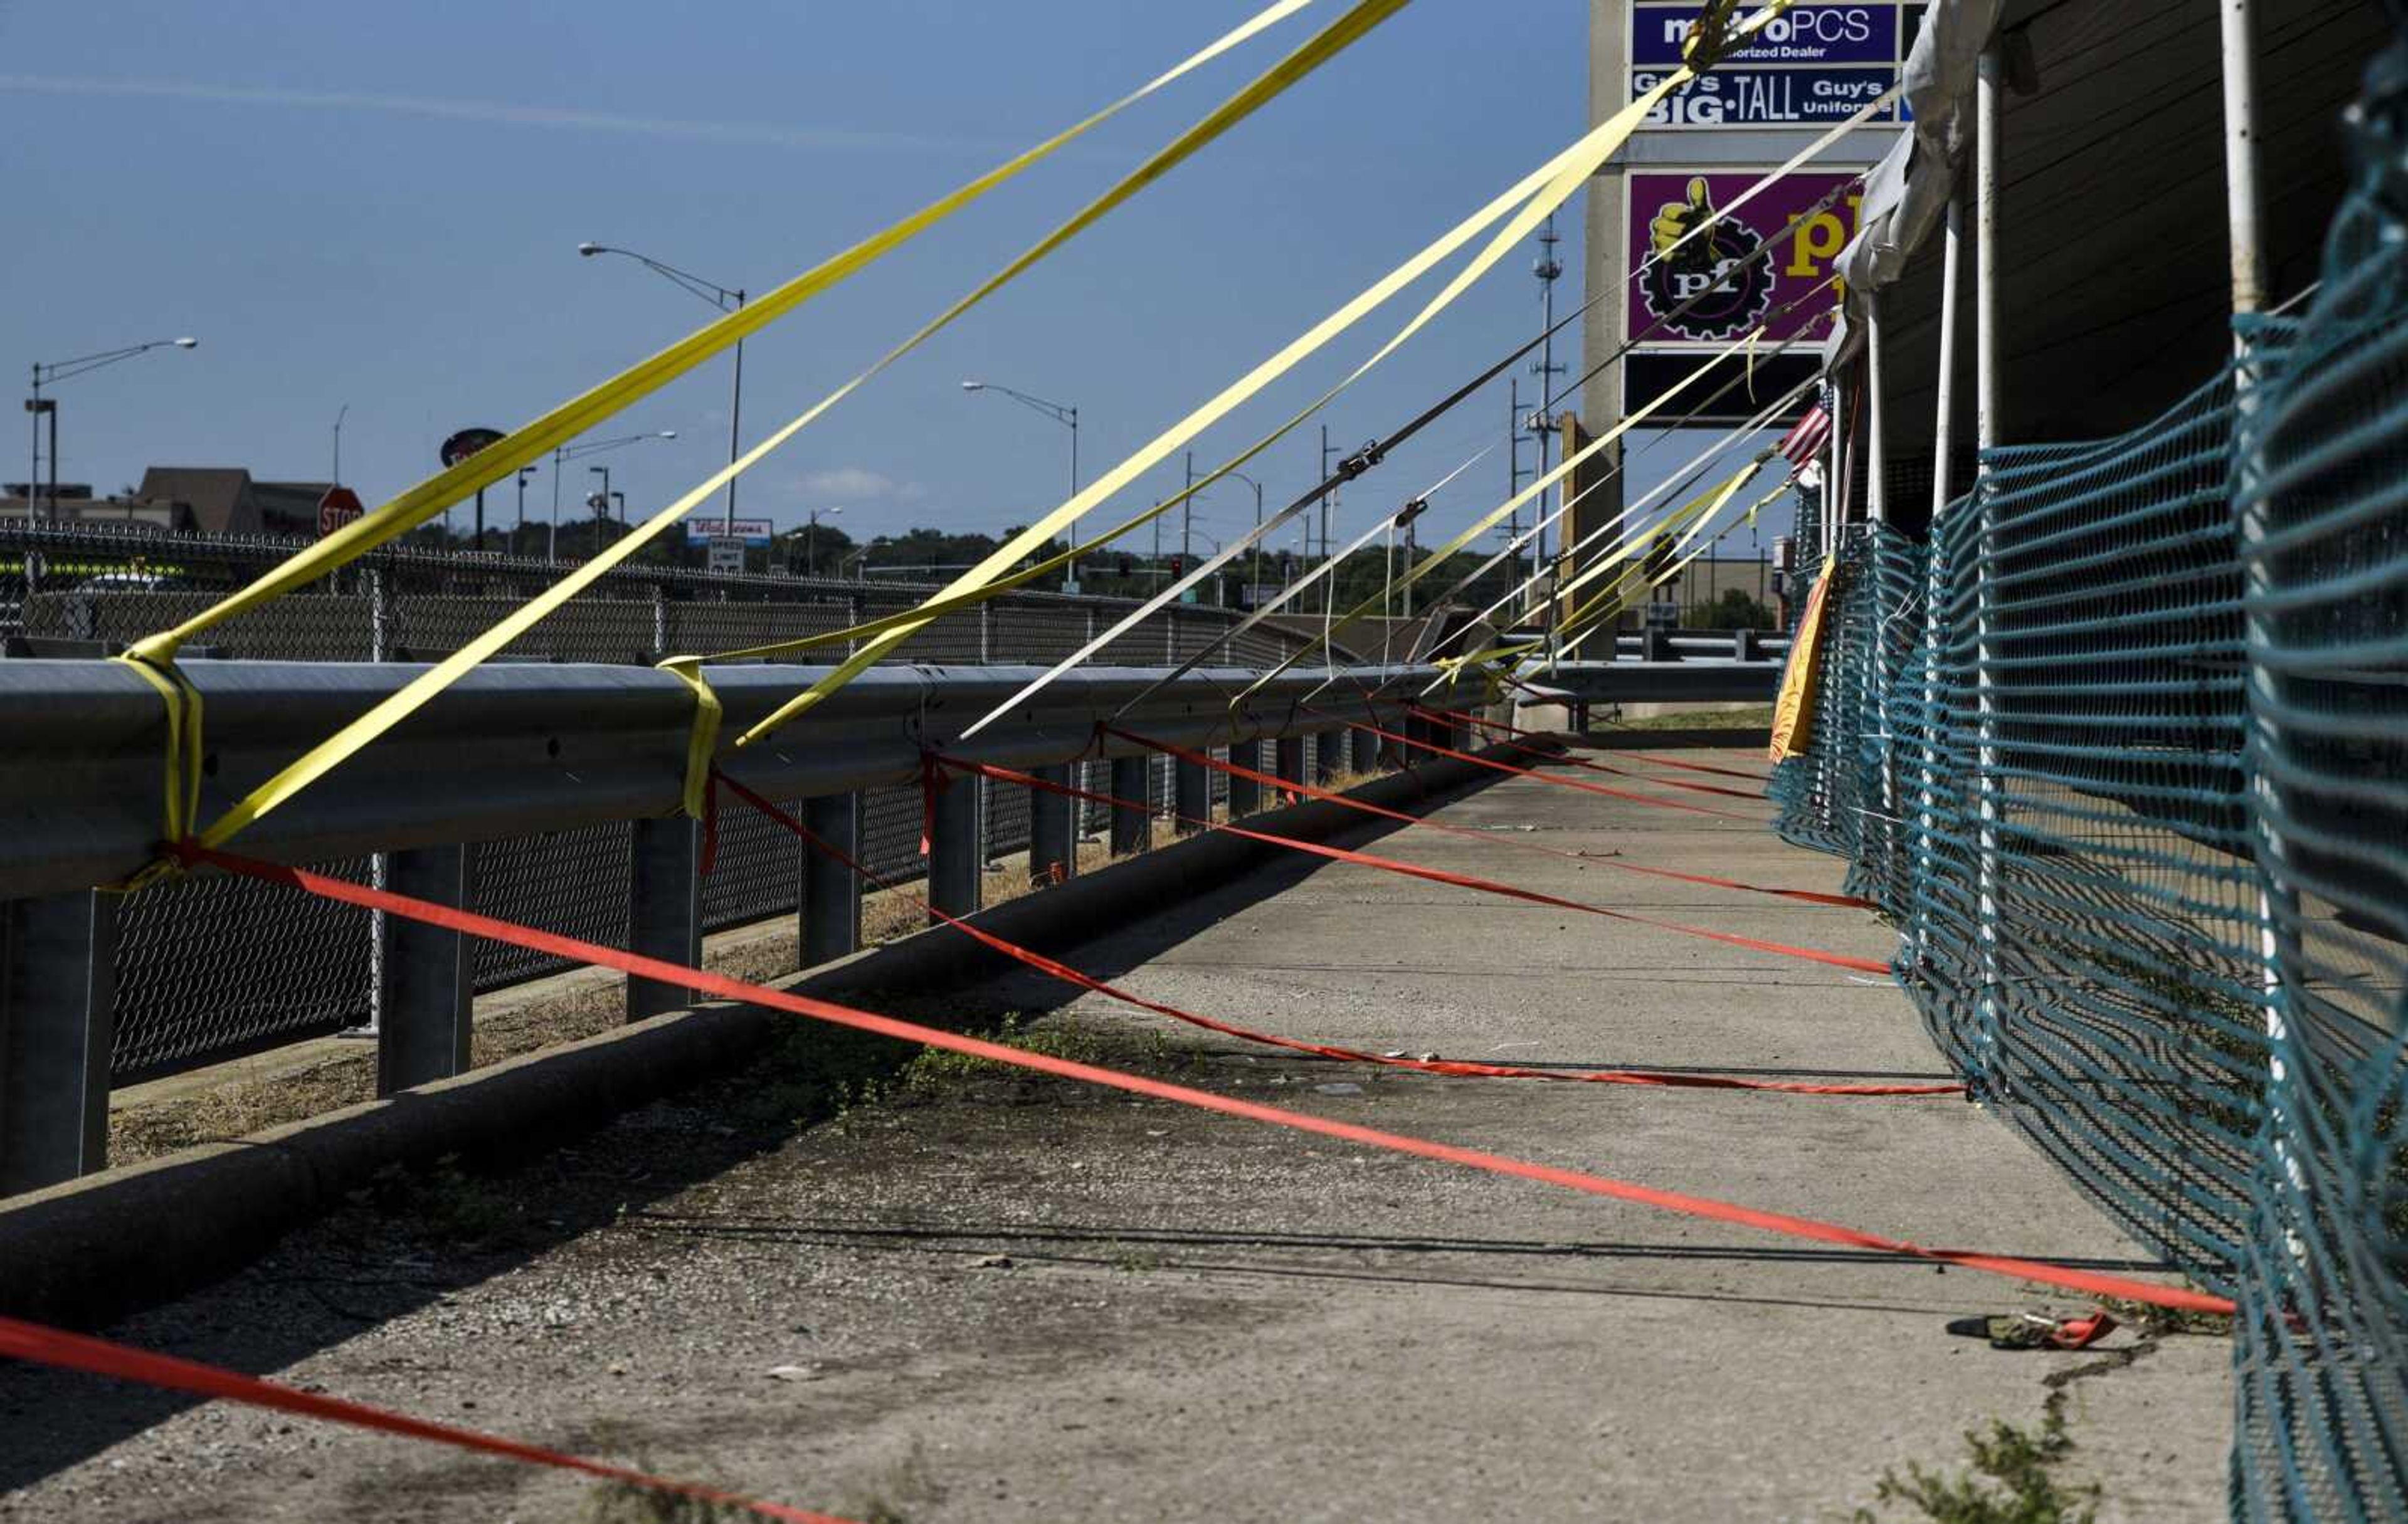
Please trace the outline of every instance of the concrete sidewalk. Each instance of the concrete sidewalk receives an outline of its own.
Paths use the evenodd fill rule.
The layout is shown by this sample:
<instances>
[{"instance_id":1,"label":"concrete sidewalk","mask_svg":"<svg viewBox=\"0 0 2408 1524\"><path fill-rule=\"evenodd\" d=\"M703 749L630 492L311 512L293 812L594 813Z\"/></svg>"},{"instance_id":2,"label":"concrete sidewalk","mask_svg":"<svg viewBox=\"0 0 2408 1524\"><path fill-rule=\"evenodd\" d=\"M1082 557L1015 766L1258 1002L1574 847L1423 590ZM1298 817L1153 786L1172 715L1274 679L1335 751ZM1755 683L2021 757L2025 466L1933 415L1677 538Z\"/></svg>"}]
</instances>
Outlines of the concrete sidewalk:
<instances>
[{"instance_id":1,"label":"concrete sidewalk","mask_svg":"<svg viewBox=\"0 0 2408 1524\"><path fill-rule=\"evenodd\" d=\"M2224 1341L2119 1333L2086 1354L2002 1354L1943 1329L1965 1315L2079 1304L1990 1276L1757 1233L1048 1081L925 1068L882 1099L801 1131L763 1121L761 1088L725 1087L633 1115L550 1163L298 1234L246 1275L117 1330L127 1339L441 1418L857 1517L950 1519L1833 1519L1869 1502L1885 1467L1958 1468L1964 1430L1998 1418L2035 1426L2053 1382L2069 1393L2070 1478L2103 1484L2102 1519L2195 1519L2221 1515L2229 1401ZM1338 864L1295 866L1276 886L1241 885L1096 940L1075 961L1155 999L1298 1037L1464 1059L1839 1079L1948 1078L1898 990L1840 970ZM991 1011L1045 1012L1033 1030L1068 1051L1316 1113L1931 1243L2141 1272L2145 1259L2010 1131L1962 1100L1840 1099L1429 1076L1283 1056L1014 975L962 997ZM0 1510L94 1519L574 1517L598 1503L582 1482L222 1406L195 1409L72 1377L0 1373ZM1495 840L1399 829L1373 850L1653 916L1879 959L1892 937L1867 914L1657 880L1517 848L1530 841L1778 886L1836 890L1841 865L1777 842L1766 805L1551 769L1746 817L1715 819L1513 779L1457 799L1440 813ZM480 1236L480 1213L509 1218L512 1232ZM1752 757L1683 753L1745 770Z\"/></svg>"}]
</instances>

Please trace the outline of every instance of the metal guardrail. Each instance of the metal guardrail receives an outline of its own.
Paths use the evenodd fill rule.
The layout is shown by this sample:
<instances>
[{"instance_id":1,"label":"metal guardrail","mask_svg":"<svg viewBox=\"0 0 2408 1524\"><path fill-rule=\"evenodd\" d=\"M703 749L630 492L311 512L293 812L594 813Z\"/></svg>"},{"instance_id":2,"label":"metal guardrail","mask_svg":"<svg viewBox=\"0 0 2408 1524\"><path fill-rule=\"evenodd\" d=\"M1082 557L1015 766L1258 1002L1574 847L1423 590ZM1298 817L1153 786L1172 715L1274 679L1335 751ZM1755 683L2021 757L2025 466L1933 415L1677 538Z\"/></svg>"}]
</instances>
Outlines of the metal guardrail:
<instances>
[{"instance_id":1,"label":"metal guardrail","mask_svg":"<svg viewBox=\"0 0 2408 1524\"><path fill-rule=\"evenodd\" d=\"M380 1094L464 1071L475 993L558 966L225 876L201 875L129 896L92 890L141 868L155 851L164 796L165 726L159 696L121 662L9 660L0 669L0 1192L33 1188L101 1167L111 1083L321 1035L370 1018L378 1030ZM719 873L699 873L700 826L678 814L694 700L681 681L647 666L538 663L480 667L367 750L245 832L239 848L695 964L705 930L796 913L802 967L853 952L859 942L860 884L741 814L723 823ZM1290 671L1234 705L1254 669L1200 669L1147 693L1164 668L1077 668L967 743L959 735L1038 673L1030 666L882 666L864 674L798 722L741 751L731 738L828 669L750 663L710 670L726 710L720 763L734 778L800 809L814 831L878 864L872 838L917 838L922 758L931 750L1074 781L1144 806L1112 809L982 781L941 790L929 805L930 851L901 876L925 875L931 901L956 914L978 908L982 870L1025 842L1035 876L1071 871L1080 831L1108 831L1115 852L1143 849L1158 813L1202 818L1223 798L1237 816L1260 808L1261 790L1098 733L1099 720L1192 748L1239 751L1282 777L1302 779L1374 766L1374 739L1349 721L1420 726L1404 706L1441 674L1429 665ZM205 714L204 820L425 669L413 663L211 661L186 665ZM1569 663L1550 679L1575 702L1768 697L1772 663L1691 660ZM626 997L631 1019L684 1004L685 992L634 980Z\"/></svg>"},{"instance_id":2,"label":"metal guardrail","mask_svg":"<svg viewBox=\"0 0 2408 1524\"><path fill-rule=\"evenodd\" d=\"M161 944L173 947L193 1000L259 961L330 960L352 990L346 1010L376 1019L380 1094L462 1073L467 1066L479 951L467 939L208 874L131 896L92 890L138 868L152 854L163 799L165 721L158 696L119 662L0 662L0 1194L89 1174L104 1164L121 978ZM690 964L699 962L711 894L699 869L701 827L677 814L694 699L677 679L643 667L539 664L481 667L379 744L244 833L241 848L280 862L319 863L442 904L479 905ZM996 853L986 817L1007 801L1025 810L1032 872L1072 871L1081 824L1108 829L1116 852L1142 849L1161 804L1154 754L1096 730L1146 690L1162 669L1081 669L966 744L958 734L1035 675L1034 667L874 668L769 741L720 757L732 776L801 809L814 831L858 853L881 791L916 783L927 749L1069 779L1073 766L1109 770L1089 783L1142 809L1080 809L1054 795L957 784L934 798L926 872L930 900L954 914L978 908L982 870ZM1437 670L1398 667L1287 674L1233 709L1253 670L1199 670L1146 696L1119 718L1130 730L1191 746L1240 749L1286 778L1372 766L1371 736L1344 728L1367 707L1391 724ZM423 669L404 663L205 662L188 666L207 718L203 813L218 810ZM849 872L764 836L772 902L798 915L802 965L852 952L860 941L860 885ZM711 670L732 736L826 669L749 664ZM566 844L592 866L574 901L527 904L509 882L528 843ZM1205 768L1181 763L1170 779L1180 815L1208 815L1215 794ZM263 1019L248 1030L248 1051L325 1033L327 1022ZM684 1005L686 991L632 980L625 998L630 1019ZM1261 790L1237 779L1226 790L1234 814L1258 809ZM250 1004L274 1006L285 987L265 982Z\"/></svg>"}]
</instances>

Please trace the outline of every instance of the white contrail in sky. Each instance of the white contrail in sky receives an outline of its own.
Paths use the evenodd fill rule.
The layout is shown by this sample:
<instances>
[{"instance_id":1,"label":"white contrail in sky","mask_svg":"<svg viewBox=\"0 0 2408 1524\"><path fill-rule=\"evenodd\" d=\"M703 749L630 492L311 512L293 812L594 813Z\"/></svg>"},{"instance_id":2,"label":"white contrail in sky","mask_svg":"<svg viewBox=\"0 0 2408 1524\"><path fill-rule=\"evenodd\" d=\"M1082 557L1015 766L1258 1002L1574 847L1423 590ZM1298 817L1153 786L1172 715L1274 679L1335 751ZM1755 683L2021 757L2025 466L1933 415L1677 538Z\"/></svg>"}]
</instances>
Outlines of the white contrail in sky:
<instances>
[{"instance_id":1,"label":"white contrail in sky","mask_svg":"<svg viewBox=\"0 0 2408 1524\"><path fill-rule=\"evenodd\" d=\"M0 74L0 91L70 96L98 96L377 112L458 121L825 151L990 153L1016 151L1019 143L880 131L642 117L547 106L441 97L222 85L183 81Z\"/></svg>"}]
</instances>

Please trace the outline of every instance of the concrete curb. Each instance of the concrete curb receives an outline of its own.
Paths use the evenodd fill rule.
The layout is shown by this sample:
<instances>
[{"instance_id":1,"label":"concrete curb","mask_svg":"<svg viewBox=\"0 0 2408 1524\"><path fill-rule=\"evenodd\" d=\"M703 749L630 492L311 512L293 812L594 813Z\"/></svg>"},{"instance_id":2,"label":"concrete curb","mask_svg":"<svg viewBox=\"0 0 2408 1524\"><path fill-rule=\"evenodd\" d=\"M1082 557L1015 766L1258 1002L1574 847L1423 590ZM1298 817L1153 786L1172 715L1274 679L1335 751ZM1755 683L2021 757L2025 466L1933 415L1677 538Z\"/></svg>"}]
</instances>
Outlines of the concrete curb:
<instances>
[{"instance_id":1,"label":"concrete curb","mask_svg":"<svg viewBox=\"0 0 2408 1524\"><path fill-rule=\"evenodd\" d=\"M755 1006L714 1002L245 1138L106 1172L0 1203L0 1315L72 1327L93 1328L200 1288L240 1269L282 1234L331 1210L390 1164L422 1168L450 1155L490 1165L527 1158L648 1103L742 1065L794 1018ZM1214 833L1194 836L981 914L979 924L1030 948L1057 953L1111 928L1168 906L1282 854L1278 847ZM819 998L965 986L1009 960L941 927L780 983ZM1443 760L1361 786L1353 796L1393 807L1501 776L1465 762ZM1366 822L1362 814L1317 800L1248 819L1280 833L1319 841Z\"/></svg>"}]
</instances>

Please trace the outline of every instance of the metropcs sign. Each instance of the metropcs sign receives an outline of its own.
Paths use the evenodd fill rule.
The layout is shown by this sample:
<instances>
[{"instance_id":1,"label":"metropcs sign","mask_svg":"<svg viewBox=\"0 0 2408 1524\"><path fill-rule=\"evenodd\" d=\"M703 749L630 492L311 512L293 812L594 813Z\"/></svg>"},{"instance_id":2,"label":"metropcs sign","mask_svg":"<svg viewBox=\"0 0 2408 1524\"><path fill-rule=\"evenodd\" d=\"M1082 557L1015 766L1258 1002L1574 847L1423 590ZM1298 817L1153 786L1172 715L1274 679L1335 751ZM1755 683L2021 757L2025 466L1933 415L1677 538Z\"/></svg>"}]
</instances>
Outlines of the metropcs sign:
<instances>
[{"instance_id":1,"label":"metropcs sign","mask_svg":"<svg viewBox=\"0 0 2408 1524\"><path fill-rule=\"evenodd\" d=\"M1670 95L1649 114L1647 128L1827 126L1845 120L1896 84L1926 7L1896 0L1862 0L1858 3L1800 3L1773 20L1744 46L1735 49L1708 74ZM1682 62L1681 46L1702 8L1698 4L1640 4L1632 7L1629 54L1633 96L1656 87ZM1893 104L1874 120L1901 121L1901 107Z\"/></svg>"}]
</instances>

